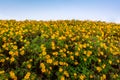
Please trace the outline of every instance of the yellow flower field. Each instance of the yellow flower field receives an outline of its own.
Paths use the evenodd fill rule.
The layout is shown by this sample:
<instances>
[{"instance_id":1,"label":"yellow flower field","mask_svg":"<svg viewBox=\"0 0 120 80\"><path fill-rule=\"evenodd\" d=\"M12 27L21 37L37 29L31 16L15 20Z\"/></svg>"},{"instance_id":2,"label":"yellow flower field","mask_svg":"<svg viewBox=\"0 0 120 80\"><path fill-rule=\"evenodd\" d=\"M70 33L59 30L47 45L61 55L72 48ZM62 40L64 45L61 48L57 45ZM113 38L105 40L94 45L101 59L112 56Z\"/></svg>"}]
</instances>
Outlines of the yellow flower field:
<instances>
[{"instance_id":1,"label":"yellow flower field","mask_svg":"<svg viewBox=\"0 0 120 80\"><path fill-rule=\"evenodd\" d=\"M16 80L119 80L120 78L120 24L110 23L89 21L69 20L47 21L38 21L30 20L32 21L27 20L23 21L7 20L0 20L0 79L3 80L11 80L9 79Z\"/></svg>"}]
</instances>

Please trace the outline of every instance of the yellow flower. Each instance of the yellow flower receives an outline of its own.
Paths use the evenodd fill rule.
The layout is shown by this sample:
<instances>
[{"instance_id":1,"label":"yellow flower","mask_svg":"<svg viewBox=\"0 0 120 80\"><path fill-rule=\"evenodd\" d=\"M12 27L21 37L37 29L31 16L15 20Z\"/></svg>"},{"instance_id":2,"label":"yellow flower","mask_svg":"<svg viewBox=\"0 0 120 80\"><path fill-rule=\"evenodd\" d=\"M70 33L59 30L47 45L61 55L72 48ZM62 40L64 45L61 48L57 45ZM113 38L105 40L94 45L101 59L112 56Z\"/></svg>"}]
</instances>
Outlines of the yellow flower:
<instances>
[{"instance_id":1,"label":"yellow flower","mask_svg":"<svg viewBox=\"0 0 120 80\"><path fill-rule=\"evenodd\" d=\"M93 47L94 46L90 46L91 50Z\"/></svg>"},{"instance_id":2,"label":"yellow flower","mask_svg":"<svg viewBox=\"0 0 120 80\"><path fill-rule=\"evenodd\" d=\"M55 43L53 42L51 42L52 50L55 50Z\"/></svg>"},{"instance_id":3,"label":"yellow flower","mask_svg":"<svg viewBox=\"0 0 120 80\"><path fill-rule=\"evenodd\" d=\"M13 51L9 51L9 55L13 55L15 53Z\"/></svg>"},{"instance_id":4,"label":"yellow flower","mask_svg":"<svg viewBox=\"0 0 120 80\"><path fill-rule=\"evenodd\" d=\"M62 40L65 40L67 38L64 36L62 36Z\"/></svg>"},{"instance_id":5,"label":"yellow flower","mask_svg":"<svg viewBox=\"0 0 120 80\"><path fill-rule=\"evenodd\" d=\"M120 60L116 60L117 63L120 63Z\"/></svg>"},{"instance_id":6,"label":"yellow flower","mask_svg":"<svg viewBox=\"0 0 120 80\"><path fill-rule=\"evenodd\" d=\"M66 57L66 56L65 52L62 56L62 57Z\"/></svg>"},{"instance_id":7,"label":"yellow flower","mask_svg":"<svg viewBox=\"0 0 120 80\"><path fill-rule=\"evenodd\" d=\"M78 62L76 61L73 63L76 65L78 65Z\"/></svg>"},{"instance_id":8,"label":"yellow flower","mask_svg":"<svg viewBox=\"0 0 120 80\"><path fill-rule=\"evenodd\" d=\"M25 51L23 50L19 52L21 53L19 54L24 55Z\"/></svg>"},{"instance_id":9,"label":"yellow flower","mask_svg":"<svg viewBox=\"0 0 120 80\"><path fill-rule=\"evenodd\" d=\"M111 54L116 55L120 55L120 52L114 52Z\"/></svg>"},{"instance_id":10,"label":"yellow flower","mask_svg":"<svg viewBox=\"0 0 120 80\"><path fill-rule=\"evenodd\" d=\"M52 50L55 50L55 46L52 46Z\"/></svg>"},{"instance_id":11,"label":"yellow flower","mask_svg":"<svg viewBox=\"0 0 120 80\"><path fill-rule=\"evenodd\" d=\"M96 69L99 73L102 69L101 67L96 67Z\"/></svg>"},{"instance_id":12,"label":"yellow flower","mask_svg":"<svg viewBox=\"0 0 120 80\"><path fill-rule=\"evenodd\" d=\"M62 37L57 38L60 40L62 40Z\"/></svg>"},{"instance_id":13,"label":"yellow flower","mask_svg":"<svg viewBox=\"0 0 120 80\"><path fill-rule=\"evenodd\" d=\"M85 63L87 60L85 57L84 59Z\"/></svg>"},{"instance_id":14,"label":"yellow flower","mask_svg":"<svg viewBox=\"0 0 120 80\"><path fill-rule=\"evenodd\" d=\"M74 73L74 77L78 76L76 75L78 74Z\"/></svg>"},{"instance_id":15,"label":"yellow flower","mask_svg":"<svg viewBox=\"0 0 120 80\"><path fill-rule=\"evenodd\" d=\"M52 64L54 65L58 65L58 61L56 61Z\"/></svg>"},{"instance_id":16,"label":"yellow flower","mask_svg":"<svg viewBox=\"0 0 120 80\"><path fill-rule=\"evenodd\" d=\"M59 64L61 65L65 65L63 64L65 63L60 61Z\"/></svg>"},{"instance_id":17,"label":"yellow flower","mask_svg":"<svg viewBox=\"0 0 120 80\"><path fill-rule=\"evenodd\" d=\"M13 48L15 51L18 47L17 46L13 46Z\"/></svg>"},{"instance_id":18,"label":"yellow flower","mask_svg":"<svg viewBox=\"0 0 120 80\"><path fill-rule=\"evenodd\" d=\"M28 60L31 62L34 60L32 59Z\"/></svg>"},{"instance_id":19,"label":"yellow flower","mask_svg":"<svg viewBox=\"0 0 120 80\"><path fill-rule=\"evenodd\" d=\"M69 73L66 71L65 70L63 74L67 77L69 77Z\"/></svg>"},{"instance_id":20,"label":"yellow flower","mask_svg":"<svg viewBox=\"0 0 120 80\"><path fill-rule=\"evenodd\" d=\"M55 39L55 34L54 34L50 37L53 39Z\"/></svg>"},{"instance_id":21,"label":"yellow flower","mask_svg":"<svg viewBox=\"0 0 120 80\"><path fill-rule=\"evenodd\" d=\"M74 56L70 56L71 59L74 60Z\"/></svg>"},{"instance_id":22,"label":"yellow flower","mask_svg":"<svg viewBox=\"0 0 120 80\"><path fill-rule=\"evenodd\" d=\"M103 70L104 69L106 65L104 63L102 66Z\"/></svg>"},{"instance_id":23,"label":"yellow flower","mask_svg":"<svg viewBox=\"0 0 120 80\"><path fill-rule=\"evenodd\" d=\"M66 66L68 66L68 63L65 63Z\"/></svg>"},{"instance_id":24,"label":"yellow flower","mask_svg":"<svg viewBox=\"0 0 120 80\"><path fill-rule=\"evenodd\" d=\"M14 53L17 57L18 55L18 51L15 51Z\"/></svg>"},{"instance_id":25,"label":"yellow flower","mask_svg":"<svg viewBox=\"0 0 120 80\"><path fill-rule=\"evenodd\" d=\"M118 74L116 72L113 76L114 79L118 77Z\"/></svg>"},{"instance_id":26,"label":"yellow flower","mask_svg":"<svg viewBox=\"0 0 120 80\"><path fill-rule=\"evenodd\" d=\"M81 50L78 46L78 51L80 51Z\"/></svg>"},{"instance_id":27,"label":"yellow flower","mask_svg":"<svg viewBox=\"0 0 120 80\"><path fill-rule=\"evenodd\" d=\"M28 64L27 67L28 68L30 69L31 68L31 64Z\"/></svg>"},{"instance_id":28,"label":"yellow flower","mask_svg":"<svg viewBox=\"0 0 120 80\"><path fill-rule=\"evenodd\" d=\"M15 59L14 57L11 57L10 60L11 64Z\"/></svg>"},{"instance_id":29,"label":"yellow flower","mask_svg":"<svg viewBox=\"0 0 120 80\"><path fill-rule=\"evenodd\" d=\"M68 45L66 44L65 43L65 48L68 49Z\"/></svg>"},{"instance_id":30,"label":"yellow flower","mask_svg":"<svg viewBox=\"0 0 120 80\"><path fill-rule=\"evenodd\" d=\"M45 70L47 69L43 68L41 70L43 73L47 71Z\"/></svg>"},{"instance_id":31,"label":"yellow flower","mask_svg":"<svg viewBox=\"0 0 120 80\"><path fill-rule=\"evenodd\" d=\"M66 52L66 49L64 47L63 51Z\"/></svg>"},{"instance_id":32,"label":"yellow flower","mask_svg":"<svg viewBox=\"0 0 120 80\"><path fill-rule=\"evenodd\" d=\"M24 79L29 79L29 78L31 74L30 72L27 72L25 76L24 75Z\"/></svg>"},{"instance_id":33,"label":"yellow flower","mask_svg":"<svg viewBox=\"0 0 120 80\"><path fill-rule=\"evenodd\" d=\"M104 73L100 78L100 80L106 80L106 75Z\"/></svg>"},{"instance_id":34,"label":"yellow flower","mask_svg":"<svg viewBox=\"0 0 120 80\"><path fill-rule=\"evenodd\" d=\"M101 61L101 59L98 59L99 64Z\"/></svg>"},{"instance_id":35,"label":"yellow flower","mask_svg":"<svg viewBox=\"0 0 120 80\"><path fill-rule=\"evenodd\" d=\"M62 75L60 80L65 80L65 77L63 76Z\"/></svg>"},{"instance_id":36,"label":"yellow flower","mask_svg":"<svg viewBox=\"0 0 120 80\"><path fill-rule=\"evenodd\" d=\"M42 55L46 55L47 54L45 50L44 52L43 50Z\"/></svg>"},{"instance_id":37,"label":"yellow flower","mask_svg":"<svg viewBox=\"0 0 120 80\"><path fill-rule=\"evenodd\" d=\"M11 78L15 80L17 80L17 77L16 77L14 72L12 71L9 72Z\"/></svg>"},{"instance_id":38,"label":"yellow flower","mask_svg":"<svg viewBox=\"0 0 120 80\"><path fill-rule=\"evenodd\" d=\"M52 70L52 67L49 67L50 70Z\"/></svg>"},{"instance_id":39,"label":"yellow flower","mask_svg":"<svg viewBox=\"0 0 120 80\"><path fill-rule=\"evenodd\" d=\"M62 72L64 70L61 68L59 68L59 72Z\"/></svg>"},{"instance_id":40,"label":"yellow flower","mask_svg":"<svg viewBox=\"0 0 120 80\"><path fill-rule=\"evenodd\" d=\"M85 50L83 54L85 54L85 56L87 52Z\"/></svg>"},{"instance_id":41,"label":"yellow flower","mask_svg":"<svg viewBox=\"0 0 120 80\"><path fill-rule=\"evenodd\" d=\"M90 78L93 78L95 76L91 75L90 74Z\"/></svg>"},{"instance_id":42,"label":"yellow flower","mask_svg":"<svg viewBox=\"0 0 120 80\"><path fill-rule=\"evenodd\" d=\"M6 41L6 37L1 38L4 40L2 41Z\"/></svg>"},{"instance_id":43,"label":"yellow flower","mask_svg":"<svg viewBox=\"0 0 120 80\"><path fill-rule=\"evenodd\" d=\"M86 48L88 46L85 44L83 44L83 48Z\"/></svg>"},{"instance_id":44,"label":"yellow flower","mask_svg":"<svg viewBox=\"0 0 120 80\"><path fill-rule=\"evenodd\" d=\"M110 47L110 52L113 53L113 49L111 48Z\"/></svg>"},{"instance_id":45,"label":"yellow flower","mask_svg":"<svg viewBox=\"0 0 120 80\"><path fill-rule=\"evenodd\" d=\"M93 53L90 51L87 52L87 57L91 57L89 56Z\"/></svg>"},{"instance_id":46,"label":"yellow flower","mask_svg":"<svg viewBox=\"0 0 120 80\"><path fill-rule=\"evenodd\" d=\"M9 57L7 57L6 60L9 60Z\"/></svg>"},{"instance_id":47,"label":"yellow flower","mask_svg":"<svg viewBox=\"0 0 120 80\"><path fill-rule=\"evenodd\" d=\"M79 52L75 52L75 56L79 56Z\"/></svg>"},{"instance_id":48,"label":"yellow flower","mask_svg":"<svg viewBox=\"0 0 120 80\"><path fill-rule=\"evenodd\" d=\"M58 55L58 52L53 52L52 54L56 56Z\"/></svg>"},{"instance_id":49,"label":"yellow flower","mask_svg":"<svg viewBox=\"0 0 120 80\"><path fill-rule=\"evenodd\" d=\"M0 70L0 74L6 73L5 72L3 69L1 72Z\"/></svg>"},{"instance_id":50,"label":"yellow flower","mask_svg":"<svg viewBox=\"0 0 120 80\"><path fill-rule=\"evenodd\" d=\"M80 80L84 80L85 79L85 75L80 75L79 79L80 77Z\"/></svg>"},{"instance_id":51,"label":"yellow flower","mask_svg":"<svg viewBox=\"0 0 120 80\"><path fill-rule=\"evenodd\" d=\"M112 64L112 62L113 61L109 60L109 64Z\"/></svg>"},{"instance_id":52,"label":"yellow flower","mask_svg":"<svg viewBox=\"0 0 120 80\"><path fill-rule=\"evenodd\" d=\"M100 54L103 56L104 54L101 50Z\"/></svg>"},{"instance_id":53,"label":"yellow flower","mask_svg":"<svg viewBox=\"0 0 120 80\"><path fill-rule=\"evenodd\" d=\"M5 62L5 59L0 59L0 62Z\"/></svg>"},{"instance_id":54,"label":"yellow flower","mask_svg":"<svg viewBox=\"0 0 120 80\"><path fill-rule=\"evenodd\" d=\"M40 67L45 68L45 67L44 63L40 63Z\"/></svg>"},{"instance_id":55,"label":"yellow flower","mask_svg":"<svg viewBox=\"0 0 120 80\"><path fill-rule=\"evenodd\" d=\"M45 58L48 59L50 58L50 55L46 55Z\"/></svg>"},{"instance_id":56,"label":"yellow flower","mask_svg":"<svg viewBox=\"0 0 120 80\"><path fill-rule=\"evenodd\" d=\"M43 44L40 46L43 52L46 51L46 46L45 48L44 44Z\"/></svg>"},{"instance_id":57,"label":"yellow flower","mask_svg":"<svg viewBox=\"0 0 120 80\"><path fill-rule=\"evenodd\" d=\"M87 35L85 35L86 40L88 38L90 37Z\"/></svg>"},{"instance_id":58,"label":"yellow flower","mask_svg":"<svg viewBox=\"0 0 120 80\"><path fill-rule=\"evenodd\" d=\"M62 53L64 51L61 49L58 51Z\"/></svg>"},{"instance_id":59,"label":"yellow flower","mask_svg":"<svg viewBox=\"0 0 120 80\"><path fill-rule=\"evenodd\" d=\"M50 64L52 63L52 59L47 59L47 63L51 63Z\"/></svg>"},{"instance_id":60,"label":"yellow flower","mask_svg":"<svg viewBox=\"0 0 120 80\"><path fill-rule=\"evenodd\" d=\"M100 46L103 47L104 45L104 43L100 43Z\"/></svg>"}]
</instances>

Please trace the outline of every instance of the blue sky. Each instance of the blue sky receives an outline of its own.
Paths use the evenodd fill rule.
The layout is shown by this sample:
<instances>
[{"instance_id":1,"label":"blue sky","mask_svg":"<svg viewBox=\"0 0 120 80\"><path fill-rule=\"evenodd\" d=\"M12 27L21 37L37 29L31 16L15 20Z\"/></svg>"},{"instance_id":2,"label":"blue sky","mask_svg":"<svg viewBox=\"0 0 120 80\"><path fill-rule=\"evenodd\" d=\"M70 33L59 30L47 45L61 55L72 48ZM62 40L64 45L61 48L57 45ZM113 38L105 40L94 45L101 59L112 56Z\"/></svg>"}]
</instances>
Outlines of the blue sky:
<instances>
[{"instance_id":1,"label":"blue sky","mask_svg":"<svg viewBox=\"0 0 120 80\"><path fill-rule=\"evenodd\" d=\"M89 20L98 20L110 22L115 22L120 23L120 0L0 0L0 19L10 19L23 20L27 19L42 20L50 20L67 19L72 19Z\"/></svg>"}]
</instances>

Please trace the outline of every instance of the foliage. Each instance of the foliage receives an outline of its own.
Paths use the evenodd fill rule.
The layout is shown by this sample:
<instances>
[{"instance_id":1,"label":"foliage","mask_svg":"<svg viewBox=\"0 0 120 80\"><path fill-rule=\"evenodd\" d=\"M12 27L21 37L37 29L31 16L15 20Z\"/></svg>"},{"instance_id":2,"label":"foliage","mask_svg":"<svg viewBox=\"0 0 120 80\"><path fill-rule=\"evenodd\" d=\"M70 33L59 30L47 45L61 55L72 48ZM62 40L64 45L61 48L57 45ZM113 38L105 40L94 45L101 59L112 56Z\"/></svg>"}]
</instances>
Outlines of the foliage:
<instances>
[{"instance_id":1,"label":"foliage","mask_svg":"<svg viewBox=\"0 0 120 80\"><path fill-rule=\"evenodd\" d=\"M71 20L48 21L30 21L26 20L26 21L4 20L0 20L0 79L7 80L9 79L18 80L51 80L94 80L119 80L120 78L120 26L119 24L100 22L87 21Z\"/></svg>"}]
</instances>

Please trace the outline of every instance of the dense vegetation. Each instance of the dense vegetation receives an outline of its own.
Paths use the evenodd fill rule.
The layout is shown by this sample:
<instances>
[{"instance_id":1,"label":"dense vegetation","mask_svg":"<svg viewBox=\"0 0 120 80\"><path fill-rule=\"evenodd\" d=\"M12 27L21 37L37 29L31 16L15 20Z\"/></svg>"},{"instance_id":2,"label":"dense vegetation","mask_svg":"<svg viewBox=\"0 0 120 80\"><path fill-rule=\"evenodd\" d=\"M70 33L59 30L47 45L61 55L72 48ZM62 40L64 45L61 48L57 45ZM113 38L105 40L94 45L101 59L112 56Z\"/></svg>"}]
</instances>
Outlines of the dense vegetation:
<instances>
[{"instance_id":1,"label":"dense vegetation","mask_svg":"<svg viewBox=\"0 0 120 80\"><path fill-rule=\"evenodd\" d=\"M120 24L108 23L97 21L99 22L87 21L70 20L48 21L32 21L26 20L26 21L4 20L0 20L0 79L3 80L57 80L120 80Z\"/></svg>"}]
</instances>

